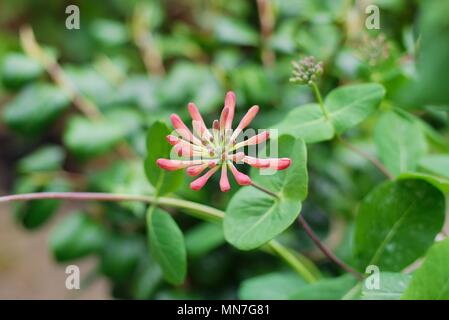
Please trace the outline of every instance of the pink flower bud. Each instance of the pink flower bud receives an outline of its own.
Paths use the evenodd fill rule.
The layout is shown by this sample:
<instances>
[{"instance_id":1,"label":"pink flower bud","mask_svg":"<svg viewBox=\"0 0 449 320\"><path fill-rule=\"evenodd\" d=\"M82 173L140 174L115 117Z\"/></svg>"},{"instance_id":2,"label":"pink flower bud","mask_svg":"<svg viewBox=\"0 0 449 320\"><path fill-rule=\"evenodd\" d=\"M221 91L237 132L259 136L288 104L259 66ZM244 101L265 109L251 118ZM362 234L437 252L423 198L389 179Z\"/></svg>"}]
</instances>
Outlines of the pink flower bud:
<instances>
[{"instance_id":1,"label":"pink flower bud","mask_svg":"<svg viewBox=\"0 0 449 320\"><path fill-rule=\"evenodd\" d=\"M173 135L167 135L166 138L170 145L171 144L173 146L177 144L180 140L179 138Z\"/></svg>"},{"instance_id":2,"label":"pink flower bud","mask_svg":"<svg viewBox=\"0 0 449 320\"><path fill-rule=\"evenodd\" d=\"M229 112L229 108L225 106L221 114L220 121L220 130L223 134L225 130L225 125Z\"/></svg>"},{"instance_id":3,"label":"pink flower bud","mask_svg":"<svg viewBox=\"0 0 449 320\"><path fill-rule=\"evenodd\" d=\"M232 163L229 163L229 166L233 174L236 181L239 185L249 185L251 184L251 180L250 177L243 173L238 171Z\"/></svg>"},{"instance_id":4,"label":"pink flower bud","mask_svg":"<svg viewBox=\"0 0 449 320\"><path fill-rule=\"evenodd\" d=\"M166 170L171 171L172 171L185 168L190 166L195 165L201 164L205 162L204 160L175 160L159 158L156 162L159 167Z\"/></svg>"},{"instance_id":5,"label":"pink flower bud","mask_svg":"<svg viewBox=\"0 0 449 320\"><path fill-rule=\"evenodd\" d=\"M196 176L200 174L202 172L207 168L208 168L209 164L208 163L204 163L204 164L197 165L189 167L188 167L186 171L189 176Z\"/></svg>"},{"instance_id":6,"label":"pink flower bud","mask_svg":"<svg viewBox=\"0 0 449 320\"><path fill-rule=\"evenodd\" d=\"M230 91L226 94L224 107L226 108L227 107L229 108L229 112L228 116L226 120L225 127L227 129L231 129L234 116L235 107L236 99L234 92Z\"/></svg>"},{"instance_id":7,"label":"pink flower bud","mask_svg":"<svg viewBox=\"0 0 449 320\"><path fill-rule=\"evenodd\" d=\"M276 169L279 170L283 170L289 167L291 163L291 160L288 158L279 158L281 159L277 159L276 166L275 170Z\"/></svg>"},{"instance_id":8,"label":"pink flower bud","mask_svg":"<svg viewBox=\"0 0 449 320\"><path fill-rule=\"evenodd\" d=\"M195 137L177 114L172 114L170 117L173 126L178 134L182 137L188 141L190 141L198 145L201 145L201 142Z\"/></svg>"},{"instance_id":9,"label":"pink flower bud","mask_svg":"<svg viewBox=\"0 0 449 320\"><path fill-rule=\"evenodd\" d=\"M252 106L241 120L238 126L231 137L231 141L236 139L239 134L240 134L242 130L248 126L257 114L259 110L259 106L255 105L253 106Z\"/></svg>"},{"instance_id":10,"label":"pink flower bud","mask_svg":"<svg viewBox=\"0 0 449 320\"><path fill-rule=\"evenodd\" d=\"M190 188L193 190L197 191L201 189L207 182L212 175L217 171L219 167L215 167L211 169L206 173L192 182L191 181Z\"/></svg>"},{"instance_id":11,"label":"pink flower bud","mask_svg":"<svg viewBox=\"0 0 449 320\"><path fill-rule=\"evenodd\" d=\"M227 173L227 169L226 165L222 165L221 175L220 180L220 188L222 192L226 192L230 190L230 185Z\"/></svg>"},{"instance_id":12,"label":"pink flower bud","mask_svg":"<svg viewBox=\"0 0 449 320\"><path fill-rule=\"evenodd\" d=\"M232 160L233 161L237 163L241 162L245 157L245 156L244 152L238 152L234 154L233 154L231 158Z\"/></svg>"},{"instance_id":13,"label":"pink flower bud","mask_svg":"<svg viewBox=\"0 0 449 320\"><path fill-rule=\"evenodd\" d=\"M201 139L210 140L211 134L208 130L200 113L198 109L194 103L189 103L188 106L188 111L192 118L192 125L194 130L198 135Z\"/></svg>"},{"instance_id":14,"label":"pink flower bud","mask_svg":"<svg viewBox=\"0 0 449 320\"><path fill-rule=\"evenodd\" d=\"M254 145L261 143L269 139L269 133L268 131L264 131L264 132L258 134L250 138L235 145L235 149L237 149L241 148L245 146Z\"/></svg>"}]
</instances>

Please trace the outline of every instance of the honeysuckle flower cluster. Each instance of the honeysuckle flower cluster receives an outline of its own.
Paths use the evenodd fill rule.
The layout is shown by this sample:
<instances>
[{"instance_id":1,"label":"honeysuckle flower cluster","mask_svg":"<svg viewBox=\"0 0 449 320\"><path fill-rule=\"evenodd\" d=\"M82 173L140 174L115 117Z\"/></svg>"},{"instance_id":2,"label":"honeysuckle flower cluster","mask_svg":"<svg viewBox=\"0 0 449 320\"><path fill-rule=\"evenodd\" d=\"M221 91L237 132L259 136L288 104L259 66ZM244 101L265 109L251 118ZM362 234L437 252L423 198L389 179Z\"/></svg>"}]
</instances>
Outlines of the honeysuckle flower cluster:
<instances>
[{"instance_id":1,"label":"honeysuckle flower cluster","mask_svg":"<svg viewBox=\"0 0 449 320\"><path fill-rule=\"evenodd\" d=\"M289 81L294 83L299 84L311 85L317 81L318 77L323 74L323 62L319 61L319 63L313 56L305 57L298 62L296 61L292 61L293 69L292 76Z\"/></svg>"},{"instance_id":2,"label":"honeysuckle flower cluster","mask_svg":"<svg viewBox=\"0 0 449 320\"><path fill-rule=\"evenodd\" d=\"M172 114L170 118L176 133L167 136L168 142L172 145L176 155L183 159L158 159L157 163L160 168L171 171L185 168L188 175L197 176L206 171L203 175L191 182L190 187L194 190L200 190L215 172L220 171L220 190L225 192L231 189L228 177L228 168L239 185L248 185L252 183L251 178L237 169L234 163L245 163L256 168L268 168L282 171L290 166L291 160L287 158L268 158L264 159L247 155L240 150L248 146L260 144L269 138L269 133L265 131L240 142L236 142L238 137L254 118L259 110L259 106L252 106L241 120L235 130L232 129L236 101L234 93L230 91L226 94L224 106L219 119L213 121L212 130L208 130L198 109L194 103L188 103L188 110L192 120L193 132L189 129L177 114Z\"/></svg>"}]
</instances>

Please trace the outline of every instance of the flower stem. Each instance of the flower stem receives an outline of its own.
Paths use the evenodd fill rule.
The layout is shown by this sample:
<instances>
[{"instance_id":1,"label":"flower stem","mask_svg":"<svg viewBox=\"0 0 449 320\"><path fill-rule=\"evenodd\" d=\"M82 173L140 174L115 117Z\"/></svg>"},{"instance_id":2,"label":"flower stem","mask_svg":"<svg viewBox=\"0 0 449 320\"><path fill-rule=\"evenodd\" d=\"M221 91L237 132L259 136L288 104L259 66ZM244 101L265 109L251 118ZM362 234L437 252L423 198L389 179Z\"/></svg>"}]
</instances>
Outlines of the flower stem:
<instances>
[{"instance_id":1,"label":"flower stem","mask_svg":"<svg viewBox=\"0 0 449 320\"><path fill-rule=\"evenodd\" d=\"M327 257L341 268L347 272L352 274L357 280L362 280L363 276L357 271L352 268L341 260L329 249L323 244L319 238L315 233L310 226L305 220L302 215L299 215L298 221L303 227L307 234L316 245L323 253Z\"/></svg>"},{"instance_id":2,"label":"flower stem","mask_svg":"<svg viewBox=\"0 0 449 320\"><path fill-rule=\"evenodd\" d=\"M0 197L0 203L19 201L26 201L48 199L75 200L90 201L107 201L111 202L134 201L138 201L150 204L156 204L162 206L169 206L175 208L186 210L186 213L203 220L214 222L221 222L224 217L224 212L209 206L185 200L168 197L158 197L142 195L122 194L96 193L82 192L44 192L40 193L35 193L11 195ZM312 273L305 264L296 257L290 250L274 240L272 240L266 244L270 248L282 259L306 280L309 281L314 277Z\"/></svg>"},{"instance_id":3,"label":"flower stem","mask_svg":"<svg viewBox=\"0 0 449 320\"><path fill-rule=\"evenodd\" d=\"M325 246L300 214L298 219L300 223L301 223L305 230L308 235L317 246L323 253L327 257L336 264L346 271L352 274L355 278L359 280L363 279L362 275L357 271L353 269L342 261L332 253L330 249ZM256 184L252 183L251 185L256 188L274 197L279 198L276 194ZM285 260L289 259L285 256ZM272 249L274 244L271 244ZM287 253L281 252L285 255Z\"/></svg>"},{"instance_id":4,"label":"flower stem","mask_svg":"<svg viewBox=\"0 0 449 320\"><path fill-rule=\"evenodd\" d=\"M317 87L316 83L312 82L312 83L310 86L312 87L316 98L319 103L321 110L326 120L329 120L329 114L325 105L324 104L321 94L318 87Z\"/></svg>"},{"instance_id":5,"label":"flower stem","mask_svg":"<svg viewBox=\"0 0 449 320\"><path fill-rule=\"evenodd\" d=\"M277 194L253 182L252 181L250 185L255 188L258 189L263 192L269 195L278 199L280 197Z\"/></svg>"},{"instance_id":6,"label":"flower stem","mask_svg":"<svg viewBox=\"0 0 449 320\"><path fill-rule=\"evenodd\" d=\"M394 177L382 163L375 158L363 151L359 149L355 146L341 137L342 136L338 136L338 141L351 150L356 153L370 162L382 173L390 180L394 179Z\"/></svg>"}]
</instances>

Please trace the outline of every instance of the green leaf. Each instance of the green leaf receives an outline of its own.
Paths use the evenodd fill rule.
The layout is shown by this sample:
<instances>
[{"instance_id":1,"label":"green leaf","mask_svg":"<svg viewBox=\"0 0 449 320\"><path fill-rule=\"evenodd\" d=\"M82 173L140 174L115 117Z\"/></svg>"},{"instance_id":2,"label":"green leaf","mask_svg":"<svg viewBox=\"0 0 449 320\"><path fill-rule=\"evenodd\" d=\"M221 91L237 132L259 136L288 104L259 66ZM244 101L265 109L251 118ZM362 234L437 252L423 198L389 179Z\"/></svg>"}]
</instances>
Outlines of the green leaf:
<instances>
[{"instance_id":1,"label":"green leaf","mask_svg":"<svg viewBox=\"0 0 449 320\"><path fill-rule=\"evenodd\" d=\"M51 232L49 241L49 245L57 261L63 262L83 257L98 251L104 246L107 236L106 232L103 226L99 224L86 214L81 212L72 212L59 223Z\"/></svg>"},{"instance_id":2,"label":"green leaf","mask_svg":"<svg viewBox=\"0 0 449 320\"><path fill-rule=\"evenodd\" d=\"M371 265L377 265L382 271L400 271L423 255L433 242L436 236L443 226L445 213L445 198L439 190L425 181L414 179L383 183L370 192L363 200L358 210L354 242L354 252L362 268Z\"/></svg>"},{"instance_id":3,"label":"green leaf","mask_svg":"<svg viewBox=\"0 0 449 320\"><path fill-rule=\"evenodd\" d=\"M101 272L110 278L116 281L125 280L134 270L136 268L140 258L146 251L145 244L142 237L134 235L125 235L115 234L106 240L107 242L101 254L101 261L100 266Z\"/></svg>"},{"instance_id":4,"label":"green leaf","mask_svg":"<svg viewBox=\"0 0 449 320\"><path fill-rule=\"evenodd\" d=\"M427 171L440 175L445 178L449 179L449 155L445 155L439 154L437 155L429 155L421 159L420 164L419 162L420 167L421 167Z\"/></svg>"},{"instance_id":5,"label":"green leaf","mask_svg":"<svg viewBox=\"0 0 449 320\"><path fill-rule=\"evenodd\" d=\"M38 62L20 53L13 53L6 55L3 61L0 72L3 84L8 88L17 88L36 79L43 74L44 69Z\"/></svg>"},{"instance_id":6,"label":"green leaf","mask_svg":"<svg viewBox=\"0 0 449 320\"><path fill-rule=\"evenodd\" d=\"M404 117L395 112L389 112L382 115L375 127L374 138L380 159L385 165L394 175L398 175L403 172L415 170L419 162L421 157L425 155L427 147L425 136L419 125L415 122Z\"/></svg>"},{"instance_id":7,"label":"green leaf","mask_svg":"<svg viewBox=\"0 0 449 320\"><path fill-rule=\"evenodd\" d=\"M69 150L79 158L89 158L108 152L119 142L125 138L126 130L115 121L99 120L93 121L80 116L74 116L70 118L64 134L64 143Z\"/></svg>"},{"instance_id":8,"label":"green leaf","mask_svg":"<svg viewBox=\"0 0 449 320\"><path fill-rule=\"evenodd\" d=\"M17 168L20 173L30 173L37 172L54 171L60 169L65 157L64 150L60 146L54 145L48 145L39 148L35 151L27 156L21 159L18 164Z\"/></svg>"},{"instance_id":9,"label":"green leaf","mask_svg":"<svg viewBox=\"0 0 449 320\"><path fill-rule=\"evenodd\" d=\"M362 300L398 300L407 287L409 283L411 276L406 274L395 273L387 272L382 272L378 274L379 278L379 289L371 289L366 286L367 282L369 282L369 279L366 279L362 288Z\"/></svg>"},{"instance_id":10,"label":"green leaf","mask_svg":"<svg viewBox=\"0 0 449 320\"><path fill-rule=\"evenodd\" d=\"M166 193L176 191L181 183L183 178L183 171L177 171L169 172L158 167L156 163L157 159L162 158L170 158L171 145L166 140L166 136L170 134L171 130L163 122L157 121L149 128L147 136L147 156L144 163L146 176L150 182L157 190L158 195L162 195Z\"/></svg>"},{"instance_id":11,"label":"green leaf","mask_svg":"<svg viewBox=\"0 0 449 320\"><path fill-rule=\"evenodd\" d=\"M374 112L385 95L385 90L382 85L373 83L368 83L364 84L360 84L344 86L331 91L326 97L324 103L329 112L330 117L334 125L335 130L337 133L341 133L361 122Z\"/></svg>"},{"instance_id":12,"label":"green leaf","mask_svg":"<svg viewBox=\"0 0 449 320\"><path fill-rule=\"evenodd\" d=\"M297 40L298 44L301 48L307 55L311 55L316 57L321 60L327 60L332 57L338 47L341 36L341 34L336 26L331 24L316 23L318 24L312 24L308 27L306 26L299 28Z\"/></svg>"},{"instance_id":13,"label":"green leaf","mask_svg":"<svg viewBox=\"0 0 449 320\"><path fill-rule=\"evenodd\" d=\"M69 104L69 97L60 89L54 86L46 84L36 84L29 86L23 90L10 102L6 105L3 117L6 124L12 129L20 133L27 135L31 135L39 133L47 129L50 124L60 115Z\"/></svg>"},{"instance_id":14,"label":"green leaf","mask_svg":"<svg viewBox=\"0 0 449 320\"><path fill-rule=\"evenodd\" d=\"M259 41L259 37L256 31L252 28L238 20L226 17L216 17L213 24L215 34L218 41L238 45L248 45L253 46L257 45Z\"/></svg>"},{"instance_id":15,"label":"green leaf","mask_svg":"<svg viewBox=\"0 0 449 320\"><path fill-rule=\"evenodd\" d=\"M334 135L334 131L332 123L326 120L323 115L318 104L308 104L296 108L289 112L283 121L282 121L272 127L279 130L279 135L287 134L297 138L302 138L307 143L312 143L324 141L332 139Z\"/></svg>"},{"instance_id":16,"label":"green leaf","mask_svg":"<svg viewBox=\"0 0 449 320\"><path fill-rule=\"evenodd\" d=\"M175 285L182 284L186 275L187 263L186 251L183 234L171 216L161 209L151 207L148 212L147 217L147 224L149 236L150 249L153 256L160 266L166 280Z\"/></svg>"},{"instance_id":17,"label":"green leaf","mask_svg":"<svg viewBox=\"0 0 449 320\"><path fill-rule=\"evenodd\" d=\"M118 22L113 20L101 19L96 19L89 28L93 36L101 43L108 46L114 46L123 45L128 39L128 33L127 29L124 24Z\"/></svg>"},{"instance_id":18,"label":"green leaf","mask_svg":"<svg viewBox=\"0 0 449 320\"><path fill-rule=\"evenodd\" d=\"M290 167L284 170L278 171L270 169L254 170L251 171L251 177L256 183L284 198L291 198L300 201L304 200L307 196L308 188L307 155L307 149L303 139L295 139L290 136L281 136L277 141L278 154L273 156L281 158L286 157L290 159L291 163Z\"/></svg>"},{"instance_id":19,"label":"green leaf","mask_svg":"<svg viewBox=\"0 0 449 320\"><path fill-rule=\"evenodd\" d=\"M151 299L158 286L163 281L162 272L158 264L148 256L144 256L132 280L131 285L131 290L132 294L135 299Z\"/></svg>"},{"instance_id":20,"label":"green leaf","mask_svg":"<svg viewBox=\"0 0 449 320\"><path fill-rule=\"evenodd\" d=\"M324 103L329 112L330 121L325 118L318 104L314 103L305 105L294 109L287 115L285 119L273 127L279 130L280 135L287 134L295 137L304 139L305 142L311 143L329 140L333 138L336 133L341 133L361 122L374 112L381 101L385 94L385 90L381 85L372 83L340 87L330 92L325 99Z\"/></svg>"},{"instance_id":21,"label":"green leaf","mask_svg":"<svg viewBox=\"0 0 449 320\"><path fill-rule=\"evenodd\" d=\"M288 299L309 300L338 300L342 298L348 292L352 289L357 282L355 278L351 274L347 274L336 278L323 279L311 284L309 284L301 287L293 293L289 295Z\"/></svg>"},{"instance_id":22,"label":"green leaf","mask_svg":"<svg viewBox=\"0 0 449 320\"><path fill-rule=\"evenodd\" d=\"M398 179L420 179L426 181L431 184L437 188L442 192L446 194L449 194L449 179L447 179L427 174L415 172L410 173L406 172L398 176Z\"/></svg>"},{"instance_id":23,"label":"green leaf","mask_svg":"<svg viewBox=\"0 0 449 320\"><path fill-rule=\"evenodd\" d=\"M283 300L288 299L290 295L298 291L299 288L305 285L304 280L296 274L292 273L271 273L244 280L241 284L238 293L239 299L246 300Z\"/></svg>"},{"instance_id":24,"label":"green leaf","mask_svg":"<svg viewBox=\"0 0 449 320\"><path fill-rule=\"evenodd\" d=\"M430 300L449 300L449 239L447 238L434 244L429 250L421 267L415 271L409 285L401 299Z\"/></svg>"},{"instance_id":25,"label":"green leaf","mask_svg":"<svg viewBox=\"0 0 449 320\"><path fill-rule=\"evenodd\" d=\"M190 257L198 257L202 256L206 254L225 243L223 231L223 227L219 224L207 223L208 222L200 224L187 232L185 237L187 252Z\"/></svg>"},{"instance_id":26,"label":"green leaf","mask_svg":"<svg viewBox=\"0 0 449 320\"><path fill-rule=\"evenodd\" d=\"M262 175L252 174L253 181L276 194L276 198L252 187L246 187L239 190L232 198L226 210L224 221L224 231L226 240L233 245L242 250L248 250L256 248L269 241L282 232L292 224L300 213L301 203L307 196L308 180L306 163L307 157L305 143L300 139L296 140L289 136L283 136L278 140L279 154L280 158L287 156L293 161L289 168L282 171L271 172L272 175Z\"/></svg>"},{"instance_id":27,"label":"green leaf","mask_svg":"<svg viewBox=\"0 0 449 320\"><path fill-rule=\"evenodd\" d=\"M226 240L236 247L242 250L248 250L257 248L275 237L291 225L295 220L299 214L301 207L301 202L295 199L283 198L277 199L252 187L243 187L232 198L226 210L224 221L224 232Z\"/></svg>"}]
</instances>

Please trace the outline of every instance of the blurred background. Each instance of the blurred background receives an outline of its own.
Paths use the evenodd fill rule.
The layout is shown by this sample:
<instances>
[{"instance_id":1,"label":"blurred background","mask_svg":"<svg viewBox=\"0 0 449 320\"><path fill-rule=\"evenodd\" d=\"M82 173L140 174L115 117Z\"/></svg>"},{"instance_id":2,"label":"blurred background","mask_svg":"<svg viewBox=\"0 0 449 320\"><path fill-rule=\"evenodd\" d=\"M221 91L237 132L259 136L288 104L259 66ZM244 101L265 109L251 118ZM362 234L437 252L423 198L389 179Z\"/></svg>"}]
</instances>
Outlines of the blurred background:
<instances>
[{"instance_id":1,"label":"blurred background","mask_svg":"<svg viewBox=\"0 0 449 320\"><path fill-rule=\"evenodd\" d=\"M406 109L426 121L434 148L447 152L448 132L449 30L448 1L372 0L166 0L51 1L5 0L0 2L0 194L67 190L145 194L153 192L143 173L146 131L155 120L167 121L170 113L176 112L186 119L188 102L195 101L209 125L221 110L226 90L236 91L238 117L254 104L261 105L261 111L253 123L256 128L267 128L281 121L290 110L314 99L309 87L290 84L291 61L311 54L324 63L324 75L319 85L323 94L340 85L367 81L383 83L387 90L386 104ZM228 298L245 297L244 287L258 284L242 281L269 273L275 287L277 274L287 272L279 260L260 252L242 253L225 244L221 230L173 211L185 234L189 256L189 278L182 287L172 287L162 280L160 271L148 255L145 238L144 205L140 203L109 204L73 203L45 200L0 207L0 298ZM363 159L331 141L309 146L310 193L303 212L311 224L341 259L351 263L351 234L354 208L360 199L383 177ZM337 276L342 272L324 259L299 227L295 226L282 235L282 240L314 260L326 275ZM217 192L214 181L199 193L188 189L189 178L175 195L223 209L237 186L228 194ZM346 134L361 148L370 153L375 153L371 135L374 118ZM83 291L72 292L65 289L65 266L74 263L81 267ZM380 9L380 29L368 30L365 23L369 15L364 11L372 3ZM68 5L77 5L80 12L79 29L67 29L66 21L70 14L65 12Z\"/></svg>"}]
</instances>

